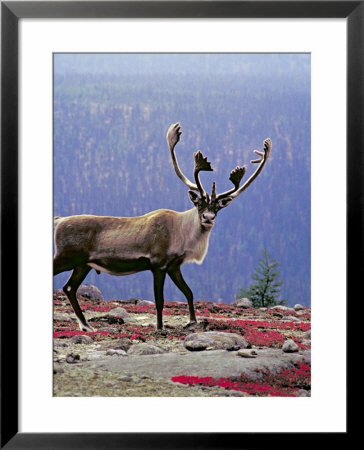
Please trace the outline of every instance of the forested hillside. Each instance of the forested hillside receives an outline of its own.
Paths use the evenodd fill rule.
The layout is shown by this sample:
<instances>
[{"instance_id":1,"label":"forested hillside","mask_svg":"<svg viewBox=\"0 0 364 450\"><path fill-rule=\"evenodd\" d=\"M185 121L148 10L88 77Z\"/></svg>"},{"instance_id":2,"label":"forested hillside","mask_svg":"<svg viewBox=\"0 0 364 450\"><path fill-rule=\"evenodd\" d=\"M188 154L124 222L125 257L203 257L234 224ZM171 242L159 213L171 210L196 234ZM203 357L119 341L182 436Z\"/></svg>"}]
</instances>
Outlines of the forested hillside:
<instances>
[{"instance_id":1,"label":"forested hillside","mask_svg":"<svg viewBox=\"0 0 364 450\"><path fill-rule=\"evenodd\" d=\"M265 138L270 137L273 143L271 158L256 181L227 208L221 211L211 235L209 251L202 265L187 264L181 269L196 299L231 302L242 286L246 289L264 248L279 262L282 282L282 297L290 304L310 305L310 60L308 55L55 55L54 66L54 215L87 214L129 216L140 215L158 208L168 208L181 211L193 206L188 197L186 187L177 177L173 169L165 137L169 124L180 121L183 133L181 141L176 148L177 157L183 171L189 178L193 177L193 152L200 149L211 162L214 171L200 174L204 188L210 191L212 182L216 180L218 192L230 189L229 172L238 165L248 164L248 177L256 167L248 163L255 157L253 149L261 149ZM124 277L114 277L92 271L84 282L97 285L107 299L137 297L153 299L152 277L150 272ZM183 296L168 279L165 290L166 300L182 300ZM55 276L55 289L62 286L68 274Z\"/></svg>"}]
</instances>

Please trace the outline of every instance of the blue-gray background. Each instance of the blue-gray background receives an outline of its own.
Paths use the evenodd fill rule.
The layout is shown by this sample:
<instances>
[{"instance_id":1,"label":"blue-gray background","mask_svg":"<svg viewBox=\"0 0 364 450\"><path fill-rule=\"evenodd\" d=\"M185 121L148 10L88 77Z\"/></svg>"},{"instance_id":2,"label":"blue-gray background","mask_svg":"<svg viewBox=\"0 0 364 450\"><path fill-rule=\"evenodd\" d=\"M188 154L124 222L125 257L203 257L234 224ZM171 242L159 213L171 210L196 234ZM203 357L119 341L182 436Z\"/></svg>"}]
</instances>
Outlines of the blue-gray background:
<instances>
[{"instance_id":1,"label":"blue-gray background","mask_svg":"<svg viewBox=\"0 0 364 450\"><path fill-rule=\"evenodd\" d=\"M192 207L186 187L174 173L165 137L169 125L178 121L182 124L182 138L175 151L183 172L193 180L193 152L200 149L211 162L215 172L200 174L206 190L211 190L212 181L216 180L218 192L230 189L229 172L238 165L248 164L248 178L255 167L248 162L255 157L253 149L261 149L264 138L271 137L273 144L272 155L262 173L253 184L227 208L220 212L211 235L208 253L202 265L187 264L181 269L196 299L232 302L241 287L247 288L264 247L280 263L280 277L283 282L281 298L288 300L288 304L310 304L310 56L306 54L55 54L54 59L54 215L90 214L125 216L141 215L154 209L167 208L181 211ZM106 299L137 297L153 300L152 277L150 272L124 277L114 277L92 271L84 282L98 285ZM183 296L168 279L165 288L165 300L184 300ZM60 274L54 278L54 288L61 288L69 274Z\"/></svg>"}]
</instances>

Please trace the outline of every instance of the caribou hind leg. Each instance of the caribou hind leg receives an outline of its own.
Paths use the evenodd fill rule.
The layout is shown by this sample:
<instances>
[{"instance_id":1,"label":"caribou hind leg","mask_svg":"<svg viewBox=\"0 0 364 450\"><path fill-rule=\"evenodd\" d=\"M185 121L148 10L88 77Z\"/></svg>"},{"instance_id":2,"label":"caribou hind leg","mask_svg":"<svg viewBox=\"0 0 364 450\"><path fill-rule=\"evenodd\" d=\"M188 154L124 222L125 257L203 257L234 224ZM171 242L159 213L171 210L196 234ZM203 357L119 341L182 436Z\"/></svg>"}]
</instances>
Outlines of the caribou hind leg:
<instances>
[{"instance_id":1,"label":"caribou hind leg","mask_svg":"<svg viewBox=\"0 0 364 450\"><path fill-rule=\"evenodd\" d=\"M90 267L85 265L86 266L79 266L74 269L70 277L65 285L64 284L63 290L67 296L72 306L78 320L79 326L82 331L94 331L92 327L88 323L83 314L77 300L76 293L78 288L84 279L91 269Z\"/></svg>"},{"instance_id":2,"label":"caribou hind leg","mask_svg":"<svg viewBox=\"0 0 364 450\"><path fill-rule=\"evenodd\" d=\"M156 306L157 312L157 329L163 329L163 320L162 315L164 304L164 285L166 274L165 270L156 269L158 270L153 270L154 292Z\"/></svg>"},{"instance_id":3,"label":"caribou hind leg","mask_svg":"<svg viewBox=\"0 0 364 450\"><path fill-rule=\"evenodd\" d=\"M190 323L195 323L197 322L194 309L193 300L193 294L191 290L185 281L183 277L179 265L178 267L174 267L168 270L168 274L174 283L181 291L185 296L187 300L189 309L190 319Z\"/></svg>"}]
</instances>

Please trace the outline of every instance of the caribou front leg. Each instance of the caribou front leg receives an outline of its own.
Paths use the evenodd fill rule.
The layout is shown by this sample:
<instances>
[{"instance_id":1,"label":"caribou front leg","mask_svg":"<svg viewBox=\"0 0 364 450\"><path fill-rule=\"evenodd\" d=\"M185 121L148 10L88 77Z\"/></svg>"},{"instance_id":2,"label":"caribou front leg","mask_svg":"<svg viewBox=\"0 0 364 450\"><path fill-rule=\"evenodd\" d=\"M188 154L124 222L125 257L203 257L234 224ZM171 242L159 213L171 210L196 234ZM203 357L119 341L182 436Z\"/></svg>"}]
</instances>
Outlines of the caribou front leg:
<instances>
[{"instance_id":1,"label":"caribou front leg","mask_svg":"<svg viewBox=\"0 0 364 450\"><path fill-rule=\"evenodd\" d=\"M163 320L162 315L164 304L164 284L166 275L165 271L158 269L154 270L153 271L154 289L154 293L157 312L157 329L163 329Z\"/></svg>"},{"instance_id":2,"label":"caribou front leg","mask_svg":"<svg viewBox=\"0 0 364 450\"><path fill-rule=\"evenodd\" d=\"M197 323L197 320L195 314L193 302L193 294L191 290L185 281L183 277L179 266L169 269L168 274L174 283L181 291L185 296L187 300L189 309L190 319L190 324Z\"/></svg>"},{"instance_id":3,"label":"caribou front leg","mask_svg":"<svg viewBox=\"0 0 364 450\"><path fill-rule=\"evenodd\" d=\"M67 296L72 306L78 320L79 326L82 331L94 331L94 329L89 325L82 312L76 297L76 293L78 288L84 279L91 269L89 266L79 266L74 269L69 279L63 288L63 290Z\"/></svg>"}]
</instances>

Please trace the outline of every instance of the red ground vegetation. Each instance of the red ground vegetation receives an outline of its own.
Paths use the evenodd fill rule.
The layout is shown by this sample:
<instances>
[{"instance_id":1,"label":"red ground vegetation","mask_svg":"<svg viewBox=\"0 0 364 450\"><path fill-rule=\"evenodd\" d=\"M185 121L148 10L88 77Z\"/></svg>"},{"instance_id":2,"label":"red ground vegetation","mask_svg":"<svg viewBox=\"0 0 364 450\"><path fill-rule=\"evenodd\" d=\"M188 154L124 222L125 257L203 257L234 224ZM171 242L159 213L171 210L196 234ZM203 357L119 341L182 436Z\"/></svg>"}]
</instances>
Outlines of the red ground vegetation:
<instances>
[{"instance_id":1,"label":"red ground vegetation","mask_svg":"<svg viewBox=\"0 0 364 450\"><path fill-rule=\"evenodd\" d=\"M257 382L253 382L243 373L239 379L234 379L224 378L216 379L212 377L206 377L188 376L184 375L172 377L171 381L191 385L196 384L206 386L219 386L228 390L232 390L244 392L252 396L272 396L295 397L300 389L310 389L311 377L311 367L303 363L297 363L296 367L292 369L282 370L277 375L269 371L260 371L261 375L261 379Z\"/></svg>"}]
</instances>

